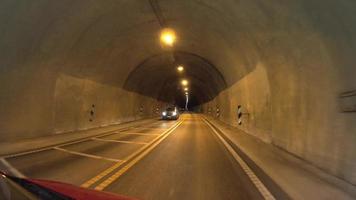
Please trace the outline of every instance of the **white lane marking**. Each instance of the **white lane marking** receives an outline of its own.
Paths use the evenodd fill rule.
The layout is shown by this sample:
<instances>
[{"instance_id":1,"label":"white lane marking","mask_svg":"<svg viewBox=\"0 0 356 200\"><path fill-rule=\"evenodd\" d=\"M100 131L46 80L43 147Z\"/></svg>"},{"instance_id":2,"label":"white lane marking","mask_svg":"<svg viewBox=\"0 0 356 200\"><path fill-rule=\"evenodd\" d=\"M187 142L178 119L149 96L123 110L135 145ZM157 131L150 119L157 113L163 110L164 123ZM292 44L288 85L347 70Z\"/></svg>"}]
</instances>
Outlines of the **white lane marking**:
<instances>
[{"instance_id":1,"label":"white lane marking","mask_svg":"<svg viewBox=\"0 0 356 200\"><path fill-rule=\"evenodd\" d=\"M49 150L54 148L52 147L58 147L65 146L73 144L81 143L82 142L88 141L92 138L90 137L86 137L81 139L80 139L65 143L59 144L50 145L46 147L40 148L22 152L5 155L3 155L3 158L9 158L21 156L44 151ZM122 133L117 131L125 131L129 129L134 129L138 127L136 124L135 126L119 128L119 129L111 131L108 131L91 136L94 137L102 137L115 134L120 134ZM145 124L141 125L138 126L144 126Z\"/></svg>"},{"instance_id":2,"label":"white lane marking","mask_svg":"<svg viewBox=\"0 0 356 200\"><path fill-rule=\"evenodd\" d=\"M134 128L132 129L141 130L154 130L152 131L159 130L168 130L168 128L159 128L145 127L140 128L142 127L138 128Z\"/></svg>"},{"instance_id":3,"label":"white lane marking","mask_svg":"<svg viewBox=\"0 0 356 200\"><path fill-rule=\"evenodd\" d=\"M73 151L65 149L58 147L54 147L53 149L61 151L72 154L82 156L96 159L100 159L114 162L123 162L123 160L116 159L104 157L90 154L83 153L75 151Z\"/></svg>"},{"instance_id":4,"label":"white lane marking","mask_svg":"<svg viewBox=\"0 0 356 200\"><path fill-rule=\"evenodd\" d=\"M107 139L95 138L95 137L91 139L93 140L107 142L123 143L128 144L137 144L141 145L148 144L147 142L136 142L132 141L116 140Z\"/></svg>"},{"instance_id":5,"label":"white lane marking","mask_svg":"<svg viewBox=\"0 0 356 200\"><path fill-rule=\"evenodd\" d=\"M86 138L81 139L70 142L54 145L50 145L50 146L37 149L27 151L23 152L6 155L5 154L4 158L10 158L15 157L22 156L26 155L40 152L53 149L55 147L60 147L75 144L85 142L90 140L91 139L90 137L86 137ZM115 134L117 132L110 131L108 132L107 132L97 135L97 137L103 137ZM127 129L122 129L125 130Z\"/></svg>"},{"instance_id":6,"label":"white lane marking","mask_svg":"<svg viewBox=\"0 0 356 200\"><path fill-rule=\"evenodd\" d=\"M151 133L153 134L143 133L123 133L125 132L119 134L133 135L137 135L148 136L152 135L150 136L157 136L162 134L155 134Z\"/></svg>"},{"instance_id":7,"label":"white lane marking","mask_svg":"<svg viewBox=\"0 0 356 200\"><path fill-rule=\"evenodd\" d=\"M95 183L99 181L104 177L113 171L117 169L123 164L128 161L129 161L137 156L141 153L147 148L152 145L167 133L175 126L177 126L178 122L177 122L170 127L168 131L163 132L161 135L156 137L147 144L143 146L127 157L125 158L124 162L120 163L116 163L116 164L100 173L96 176L87 181L80 186L83 187L87 188L91 186Z\"/></svg>"},{"instance_id":8,"label":"white lane marking","mask_svg":"<svg viewBox=\"0 0 356 200\"><path fill-rule=\"evenodd\" d=\"M225 139L216 131L214 127L213 127L206 121L204 122L212 129L215 134L221 141L228 150L231 153L234 158L240 165L244 171L264 198L264 199L271 200L275 200L275 198L261 181L255 174L247 164L242 159L237 153L231 146L229 143L227 143Z\"/></svg>"},{"instance_id":9,"label":"white lane marking","mask_svg":"<svg viewBox=\"0 0 356 200\"><path fill-rule=\"evenodd\" d=\"M7 161L3 158L0 159L1 162L12 174L13 175L19 178L26 178L26 176L24 175L14 167Z\"/></svg>"},{"instance_id":10,"label":"white lane marking","mask_svg":"<svg viewBox=\"0 0 356 200\"><path fill-rule=\"evenodd\" d=\"M176 129L183 123L183 121L179 121L181 122L176 123L172 128L166 131L163 136L154 141L150 147L149 145L149 147L138 154L137 157L133 157L133 159L122 168L114 174L102 182L97 186L93 189L100 191L104 189L109 185L116 180L129 169L143 158L155 148L166 138Z\"/></svg>"},{"instance_id":11,"label":"white lane marking","mask_svg":"<svg viewBox=\"0 0 356 200\"><path fill-rule=\"evenodd\" d=\"M44 148L32 150L24 152L18 153L7 155L4 156L4 158L9 158L21 156L30 154L35 153L36 153L48 150L52 148L53 147L46 147L48 148Z\"/></svg>"}]
</instances>

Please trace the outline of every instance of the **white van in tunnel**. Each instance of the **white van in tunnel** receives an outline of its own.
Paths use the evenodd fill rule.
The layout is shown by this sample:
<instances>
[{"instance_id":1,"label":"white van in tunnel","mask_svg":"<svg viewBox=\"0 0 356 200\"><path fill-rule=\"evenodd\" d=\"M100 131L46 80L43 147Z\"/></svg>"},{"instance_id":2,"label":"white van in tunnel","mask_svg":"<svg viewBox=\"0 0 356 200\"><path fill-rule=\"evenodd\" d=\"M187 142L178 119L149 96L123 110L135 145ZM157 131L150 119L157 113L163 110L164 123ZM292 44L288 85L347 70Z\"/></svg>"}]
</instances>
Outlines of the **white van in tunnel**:
<instances>
[{"instance_id":1,"label":"white van in tunnel","mask_svg":"<svg viewBox=\"0 0 356 200\"><path fill-rule=\"evenodd\" d=\"M179 118L179 110L175 106L173 107L168 107L162 111L161 115L161 119L163 120L167 120L171 119L176 120Z\"/></svg>"}]
</instances>

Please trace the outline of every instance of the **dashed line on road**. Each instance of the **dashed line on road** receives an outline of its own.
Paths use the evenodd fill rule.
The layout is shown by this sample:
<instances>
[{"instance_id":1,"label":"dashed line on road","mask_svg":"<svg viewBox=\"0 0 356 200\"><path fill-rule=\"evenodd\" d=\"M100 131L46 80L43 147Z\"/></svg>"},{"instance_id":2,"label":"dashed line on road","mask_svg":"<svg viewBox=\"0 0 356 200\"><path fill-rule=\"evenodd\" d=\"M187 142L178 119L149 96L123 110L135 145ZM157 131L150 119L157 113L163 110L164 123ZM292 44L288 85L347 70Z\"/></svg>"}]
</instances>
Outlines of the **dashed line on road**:
<instances>
[{"instance_id":1,"label":"dashed line on road","mask_svg":"<svg viewBox=\"0 0 356 200\"><path fill-rule=\"evenodd\" d=\"M90 138L93 140L105 142L111 142L118 143L133 144L142 145L149 144L146 142L140 142L130 141L118 140L104 139L93 137L95 138Z\"/></svg>"},{"instance_id":2,"label":"dashed line on road","mask_svg":"<svg viewBox=\"0 0 356 200\"><path fill-rule=\"evenodd\" d=\"M126 133L124 132L119 134L133 135L149 136L158 136L162 134L155 134L151 133L153 134L145 133Z\"/></svg>"},{"instance_id":3,"label":"dashed line on road","mask_svg":"<svg viewBox=\"0 0 356 200\"><path fill-rule=\"evenodd\" d=\"M180 123L176 123L173 125L167 130L161 134L157 134L160 136L158 136L149 143L143 146L139 149L126 158L124 162L121 163L117 163L111 167L105 170L96 176L90 179L81 185L81 187L87 188L91 186L112 172L117 169L123 164L127 161L128 161L134 158L144 151L144 150L157 141L164 135L168 133L173 129L175 129L181 122Z\"/></svg>"},{"instance_id":4,"label":"dashed line on road","mask_svg":"<svg viewBox=\"0 0 356 200\"><path fill-rule=\"evenodd\" d=\"M267 200L275 200L275 198L267 188L246 163L237 153L232 147L216 130L205 118L204 121L210 128L211 128L214 133L220 140L234 158L238 163L244 171L255 186L263 197Z\"/></svg>"},{"instance_id":5,"label":"dashed line on road","mask_svg":"<svg viewBox=\"0 0 356 200\"><path fill-rule=\"evenodd\" d=\"M53 149L61 151L72 154L86 157L97 159L105 160L115 162L124 162L124 160L122 160L110 158L94 155L80 152L68 150L63 148L58 147L54 147Z\"/></svg>"},{"instance_id":6,"label":"dashed line on road","mask_svg":"<svg viewBox=\"0 0 356 200\"><path fill-rule=\"evenodd\" d=\"M122 175L138 162L150 152L158 145L175 130L183 121L181 121L172 128L167 131L167 133L157 141L146 149L145 150L126 165L118 171L94 188L95 190L99 190L100 191L104 189L108 186L113 182L115 181Z\"/></svg>"},{"instance_id":7,"label":"dashed line on road","mask_svg":"<svg viewBox=\"0 0 356 200\"><path fill-rule=\"evenodd\" d=\"M149 130L166 130L169 128L161 127L163 128L159 127L160 128L152 127L142 127L140 128L134 128L134 129Z\"/></svg>"},{"instance_id":8,"label":"dashed line on road","mask_svg":"<svg viewBox=\"0 0 356 200\"><path fill-rule=\"evenodd\" d=\"M86 137L84 138L68 142L53 145L49 145L49 146L31 150L26 151L22 152L5 155L4 154L3 158L10 158L28 155L29 154L37 153L53 149L55 147L59 147L66 146L79 143L85 142L90 140L90 137ZM108 131L97 135L94 137L103 137L116 134L121 134L121 132L117 132L118 130L115 131ZM120 131L124 131L135 127L131 127L127 128L128 127L120 129L119 129Z\"/></svg>"}]
</instances>

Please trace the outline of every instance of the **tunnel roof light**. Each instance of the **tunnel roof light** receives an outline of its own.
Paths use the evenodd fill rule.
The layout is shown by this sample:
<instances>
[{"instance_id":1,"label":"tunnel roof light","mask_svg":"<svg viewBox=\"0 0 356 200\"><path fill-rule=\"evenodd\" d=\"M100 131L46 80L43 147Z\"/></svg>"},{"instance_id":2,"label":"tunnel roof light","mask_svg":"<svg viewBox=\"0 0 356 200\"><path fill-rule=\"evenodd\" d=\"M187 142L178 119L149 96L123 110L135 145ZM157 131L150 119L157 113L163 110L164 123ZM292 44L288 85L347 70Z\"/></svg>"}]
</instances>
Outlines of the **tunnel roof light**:
<instances>
[{"instance_id":1,"label":"tunnel roof light","mask_svg":"<svg viewBox=\"0 0 356 200\"><path fill-rule=\"evenodd\" d=\"M178 72L183 72L184 71L184 67L181 65L180 64L177 68Z\"/></svg>"},{"instance_id":2,"label":"tunnel roof light","mask_svg":"<svg viewBox=\"0 0 356 200\"><path fill-rule=\"evenodd\" d=\"M187 86L188 85L188 81L185 79L184 78L181 82L181 83L183 86Z\"/></svg>"},{"instance_id":3,"label":"tunnel roof light","mask_svg":"<svg viewBox=\"0 0 356 200\"><path fill-rule=\"evenodd\" d=\"M160 40L162 44L172 47L174 44L176 40L176 35L174 30L169 28L164 28L161 32L160 36Z\"/></svg>"}]
</instances>

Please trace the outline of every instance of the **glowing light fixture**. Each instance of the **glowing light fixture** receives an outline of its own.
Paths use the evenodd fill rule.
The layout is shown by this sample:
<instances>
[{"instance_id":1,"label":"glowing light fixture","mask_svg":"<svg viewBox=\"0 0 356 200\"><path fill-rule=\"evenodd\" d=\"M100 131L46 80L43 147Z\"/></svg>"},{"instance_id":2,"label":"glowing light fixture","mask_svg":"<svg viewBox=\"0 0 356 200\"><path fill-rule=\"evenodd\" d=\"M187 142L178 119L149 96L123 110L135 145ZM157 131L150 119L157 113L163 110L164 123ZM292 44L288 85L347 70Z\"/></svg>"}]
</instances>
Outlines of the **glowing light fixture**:
<instances>
[{"instance_id":1,"label":"glowing light fixture","mask_svg":"<svg viewBox=\"0 0 356 200\"><path fill-rule=\"evenodd\" d=\"M177 68L178 72L183 72L184 71L184 67L181 65L180 64Z\"/></svg>"},{"instance_id":2,"label":"glowing light fixture","mask_svg":"<svg viewBox=\"0 0 356 200\"><path fill-rule=\"evenodd\" d=\"M188 81L185 79L184 78L181 82L181 83L183 86L187 86L188 85Z\"/></svg>"},{"instance_id":3,"label":"glowing light fixture","mask_svg":"<svg viewBox=\"0 0 356 200\"><path fill-rule=\"evenodd\" d=\"M172 47L174 44L176 40L176 35L174 30L169 28L166 28L162 30L160 36L160 40L162 43L162 44Z\"/></svg>"},{"instance_id":4,"label":"glowing light fixture","mask_svg":"<svg viewBox=\"0 0 356 200\"><path fill-rule=\"evenodd\" d=\"M188 91L189 90L187 86L186 88L185 86L184 91Z\"/></svg>"}]
</instances>

